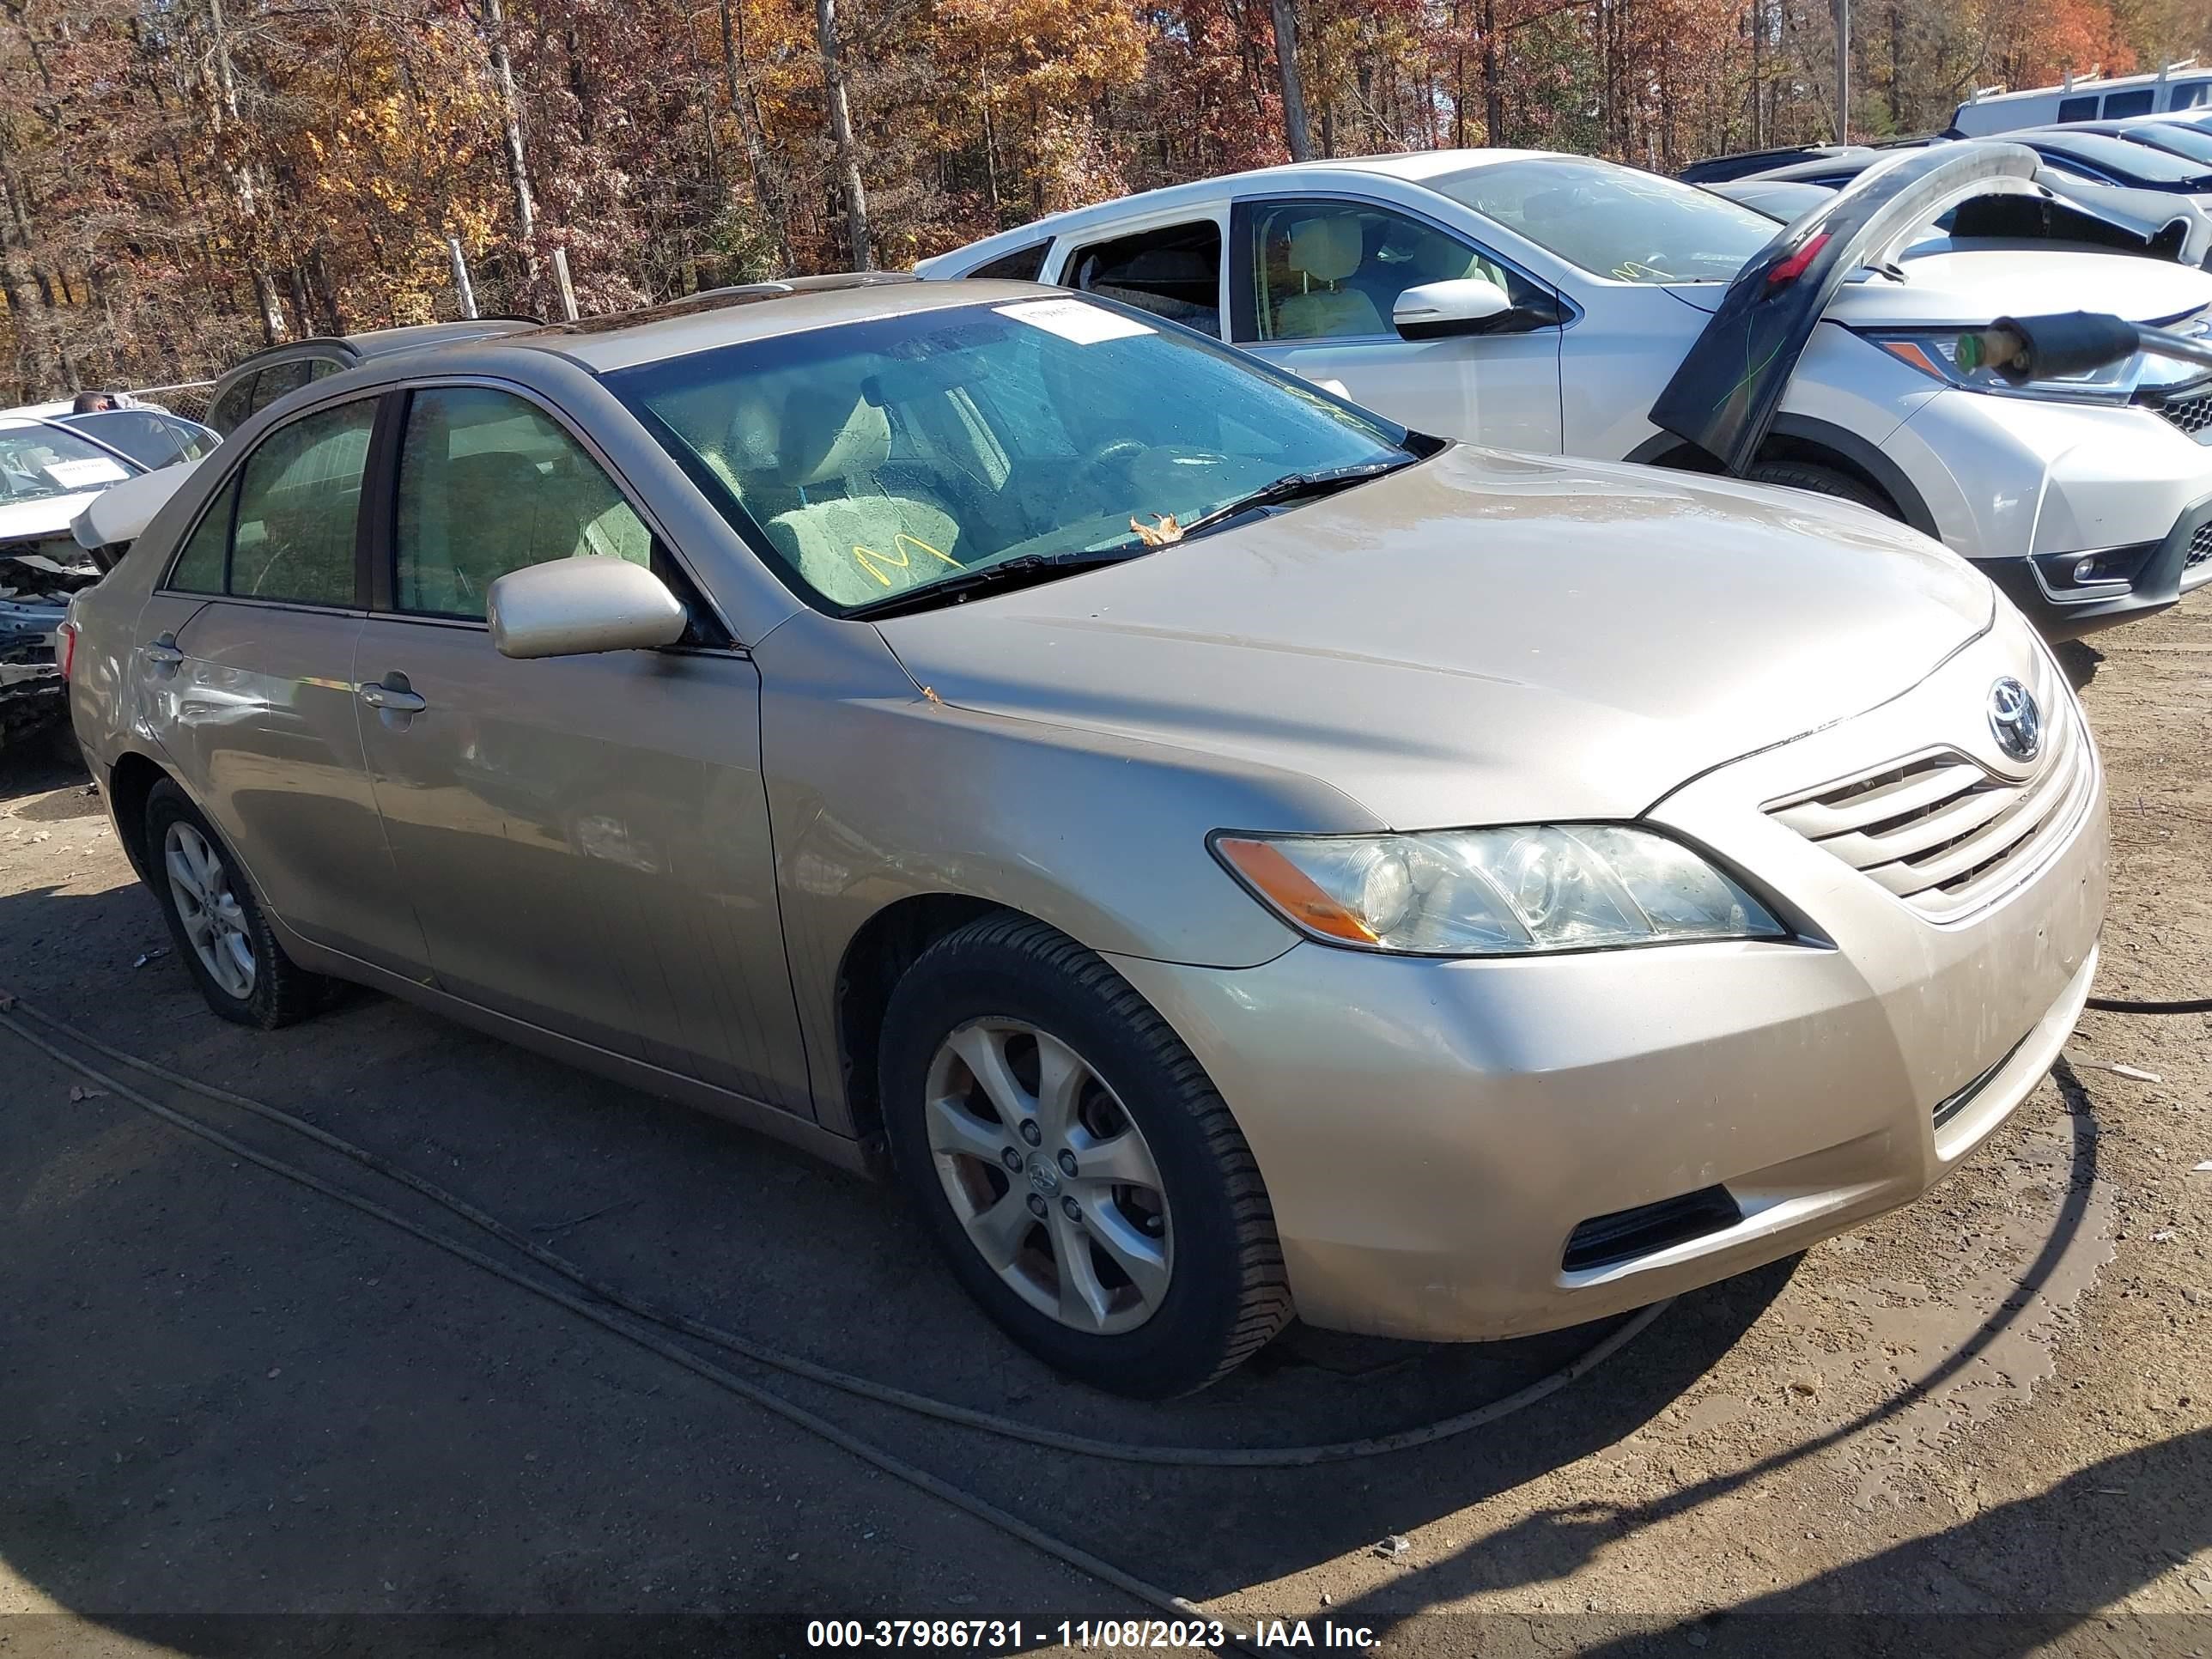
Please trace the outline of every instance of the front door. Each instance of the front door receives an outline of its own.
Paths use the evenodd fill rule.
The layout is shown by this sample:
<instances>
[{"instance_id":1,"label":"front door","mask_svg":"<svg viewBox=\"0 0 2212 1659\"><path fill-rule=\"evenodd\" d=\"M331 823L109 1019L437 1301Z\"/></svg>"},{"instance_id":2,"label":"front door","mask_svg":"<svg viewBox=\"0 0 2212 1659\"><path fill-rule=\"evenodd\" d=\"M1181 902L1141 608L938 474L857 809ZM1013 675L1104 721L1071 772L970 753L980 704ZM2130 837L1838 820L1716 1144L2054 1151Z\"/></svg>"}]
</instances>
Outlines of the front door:
<instances>
[{"instance_id":1,"label":"front door","mask_svg":"<svg viewBox=\"0 0 2212 1659\"><path fill-rule=\"evenodd\" d=\"M447 386L412 393L398 453L388 602L366 621L353 662L375 797L403 884L422 919L439 986L483 1007L797 1112L812 1110L782 945L759 755L758 675L751 661L717 634L686 577L594 457L551 415L508 392ZM533 660L501 657L483 622L486 589L509 569L567 556L620 557L650 564L695 606L698 637L677 648Z\"/></svg>"},{"instance_id":2,"label":"front door","mask_svg":"<svg viewBox=\"0 0 2212 1659\"><path fill-rule=\"evenodd\" d=\"M1352 399L1418 431L1539 453L1559 452L1560 441L1559 301L1551 290L1454 234L1382 204L1339 199L1258 199L1237 204L1231 311L1237 343L1310 380L1338 380ZM1406 289L1433 281L1482 277L1503 286L1515 307L1482 334L1408 342L1398 335L1391 321L1394 303Z\"/></svg>"},{"instance_id":3,"label":"front door","mask_svg":"<svg viewBox=\"0 0 2212 1659\"><path fill-rule=\"evenodd\" d=\"M141 611L138 646L148 723L187 787L245 867L269 911L301 937L394 971L419 973L424 962L422 939L397 884L368 781L350 672L364 611L356 578L358 507L377 400L365 398L311 412L266 434L206 509L162 584Z\"/></svg>"}]
</instances>

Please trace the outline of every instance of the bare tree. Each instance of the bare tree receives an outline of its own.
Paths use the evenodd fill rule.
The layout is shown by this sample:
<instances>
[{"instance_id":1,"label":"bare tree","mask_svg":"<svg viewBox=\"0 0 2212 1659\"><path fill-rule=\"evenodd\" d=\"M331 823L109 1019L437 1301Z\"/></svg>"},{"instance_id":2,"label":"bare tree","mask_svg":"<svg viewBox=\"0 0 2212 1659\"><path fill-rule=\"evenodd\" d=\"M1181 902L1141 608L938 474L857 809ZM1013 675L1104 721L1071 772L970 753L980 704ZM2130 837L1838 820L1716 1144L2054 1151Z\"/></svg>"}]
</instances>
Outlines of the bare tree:
<instances>
[{"instance_id":1,"label":"bare tree","mask_svg":"<svg viewBox=\"0 0 2212 1659\"><path fill-rule=\"evenodd\" d=\"M1297 56L1297 30L1294 0L1270 0L1282 96L1285 138L1292 159L1302 162L1314 159L1302 77Z\"/></svg>"},{"instance_id":2,"label":"bare tree","mask_svg":"<svg viewBox=\"0 0 2212 1659\"><path fill-rule=\"evenodd\" d=\"M783 183L775 173L757 112L751 103L743 73L742 20L736 0L720 0L720 15L727 94L740 131L756 199L775 249L779 274L788 273L793 264Z\"/></svg>"},{"instance_id":3,"label":"bare tree","mask_svg":"<svg viewBox=\"0 0 2212 1659\"><path fill-rule=\"evenodd\" d=\"M859 149L852 126L844 69L836 32L836 0L816 0L817 37L831 137L836 152L845 198L850 257L854 270L869 270L873 264L866 195L860 167Z\"/></svg>"},{"instance_id":4,"label":"bare tree","mask_svg":"<svg viewBox=\"0 0 2212 1659\"><path fill-rule=\"evenodd\" d=\"M517 241L523 261L525 281L534 295L540 273L536 246L536 208L528 172L519 101L507 41L507 24L503 0L482 0L471 15L484 45L500 118L505 161L513 201Z\"/></svg>"}]
</instances>

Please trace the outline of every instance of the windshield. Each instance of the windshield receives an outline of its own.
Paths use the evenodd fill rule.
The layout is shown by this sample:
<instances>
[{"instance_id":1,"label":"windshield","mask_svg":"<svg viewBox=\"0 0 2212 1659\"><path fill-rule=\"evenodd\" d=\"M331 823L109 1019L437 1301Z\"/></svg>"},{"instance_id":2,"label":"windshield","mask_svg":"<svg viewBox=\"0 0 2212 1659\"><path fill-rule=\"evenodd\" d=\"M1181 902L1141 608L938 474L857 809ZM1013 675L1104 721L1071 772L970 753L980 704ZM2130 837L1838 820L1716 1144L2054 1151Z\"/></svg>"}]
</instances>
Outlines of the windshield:
<instances>
[{"instance_id":1,"label":"windshield","mask_svg":"<svg viewBox=\"0 0 2212 1659\"><path fill-rule=\"evenodd\" d=\"M0 506L47 499L103 489L130 476L130 470L120 459L85 440L52 426L0 428Z\"/></svg>"},{"instance_id":2,"label":"windshield","mask_svg":"<svg viewBox=\"0 0 2212 1659\"><path fill-rule=\"evenodd\" d=\"M1674 180L1595 160L1546 156L1477 167L1425 181L1432 188L1592 274L1624 282L1654 284L1729 282L1776 234L1773 221L1744 206Z\"/></svg>"},{"instance_id":3,"label":"windshield","mask_svg":"<svg viewBox=\"0 0 2212 1659\"><path fill-rule=\"evenodd\" d=\"M59 420L128 456L152 471L183 461L197 459L210 453L220 440L206 428L154 409L126 409L58 416Z\"/></svg>"},{"instance_id":4,"label":"windshield","mask_svg":"<svg viewBox=\"0 0 2212 1659\"><path fill-rule=\"evenodd\" d=\"M1406 460L1402 431L1212 344L1115 308L1071 296L935 309L747 343L611 374L607 383L798 592L836 611L851 610L1019 557L1144 547L1287 476Z\"/></svg>"}]
</instances>

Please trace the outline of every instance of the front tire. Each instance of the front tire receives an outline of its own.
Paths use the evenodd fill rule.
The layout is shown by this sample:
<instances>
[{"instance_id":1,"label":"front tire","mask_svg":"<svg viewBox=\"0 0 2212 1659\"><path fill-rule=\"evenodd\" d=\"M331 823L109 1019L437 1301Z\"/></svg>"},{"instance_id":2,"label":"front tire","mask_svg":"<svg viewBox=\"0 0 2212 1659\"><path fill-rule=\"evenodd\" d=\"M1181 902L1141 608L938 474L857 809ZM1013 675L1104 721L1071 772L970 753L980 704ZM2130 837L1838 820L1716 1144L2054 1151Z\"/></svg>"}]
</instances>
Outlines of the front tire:
<instances>
[{"instance_id":1,"label":"front tire","mask_svg":"<svg viewBox=\"0 0 2212 1659\"><path fill-rule=\"evenodd\" d=\"M1240 1364L1287 1323L1292 1308L1268 1200L1248 1145L1195 1058L1146 1001L1101 958L1042 923L1019 917L988 917L959 928L926 950L896 985L883 1027L880 1069L885 1132L896 1173L963 1286L1014 1340L1053 1368L1109 1392L1148 1400L1201 1389Z\"/></svg>"},{"instance_id":2,"label":"front tire","mask_svg":"<svg viewBox=\"0 0 2212 1659\"><path fill-rule=\"evenodd\" d=\"M145 842L152 886L176 947L212 1012L235 1023L269 1030L291 1024L326 1006L335 982L299 969L283 951L242 871L207 821L175 784L165 779L155 785L147 796Z\"/></svg>"},{"instance_id":3,"label":"front tire","mask_svg":"<svg viewBox=\"0 0 2212 1659\"><path fill-rule=\"evenodd\" d=\"M1850 501L1901 522L1905 516L1886 494L1861 479L1838 470L1814 463L1792 460L1776 459L1756 462L1743 475L1750 481L1785 486Z\"/></svg>"}]
</instances>

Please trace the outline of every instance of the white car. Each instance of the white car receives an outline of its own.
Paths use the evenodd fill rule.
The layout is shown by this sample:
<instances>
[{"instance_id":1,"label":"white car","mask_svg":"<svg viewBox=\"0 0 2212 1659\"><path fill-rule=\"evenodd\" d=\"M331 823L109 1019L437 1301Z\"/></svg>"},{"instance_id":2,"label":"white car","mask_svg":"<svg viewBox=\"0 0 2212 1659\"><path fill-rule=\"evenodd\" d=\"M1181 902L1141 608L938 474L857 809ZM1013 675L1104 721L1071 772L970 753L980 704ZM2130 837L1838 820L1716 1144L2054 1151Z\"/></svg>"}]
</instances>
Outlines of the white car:
<instances>
[{"instance_id":1,"label":"white car","mask_svg":"<svg viewBox=\"0 0 2212 1659\"><path fill-rule=\"evenodd\" d=\"M58 633L71 595L96 581L108 565L103 552L88 550L72 532L75 522L113 487L196 460L216 445L215 434L163 411L142 407L98 413L43 416L19 411L0 412L0 750L64 720L66 714L62 665L57 659Z\"/></svg>"},{"instance_id":2,"label":"white car","mask_svg":"<svg viewBox=\"0 0 2212 1659\"><path fill-rule=\"evenodd\" d=\"M1999 319L2090 307L2200 331L2212 316L2212 274L2080 243L2021 244L2045 199L2031 152L2006 143L1900 150L1787 227L1707 191L1601 161L1538 151L1461 150L1292 165L1196 182L1056 216L921 263L924 277L1016 276L1107 295L1230 341L1417 428L1504 447L1726 471L1858 501L1939 538L1990 575L2052 638L2070 637L2161 608L2212 576L2212 377L2154 359L2057 384L2015 386L1954 364L1959 332Z\"/></svg>"}]
</instances>

